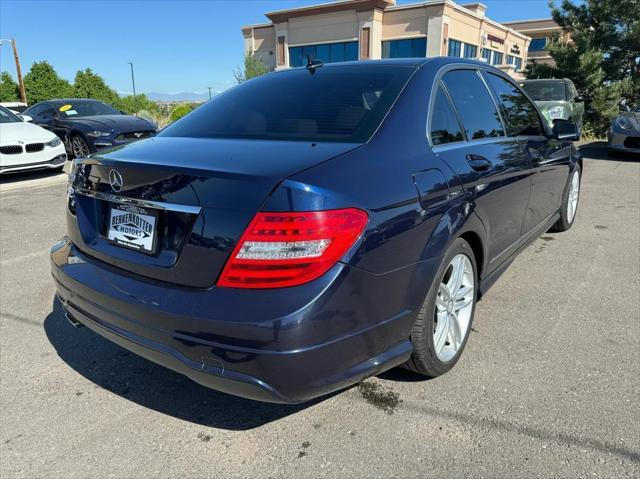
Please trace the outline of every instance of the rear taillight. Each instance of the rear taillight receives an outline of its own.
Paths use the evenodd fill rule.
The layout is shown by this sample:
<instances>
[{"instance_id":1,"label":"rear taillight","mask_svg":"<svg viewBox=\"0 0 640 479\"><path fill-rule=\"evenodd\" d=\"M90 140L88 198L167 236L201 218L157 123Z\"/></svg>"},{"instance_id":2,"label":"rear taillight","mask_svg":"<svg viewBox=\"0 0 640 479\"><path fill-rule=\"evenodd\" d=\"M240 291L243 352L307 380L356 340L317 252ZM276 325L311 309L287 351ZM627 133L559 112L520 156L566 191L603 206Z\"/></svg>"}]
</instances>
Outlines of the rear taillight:
<instances>
[{"instance_id":1,"label":"rear taillight","mask_svg":"<svg viewBox=\"0 0 640 479\"><path fill-rule=\"evenodd\" d=\"M261 212L256 215L240 239L219 278L217 285L225 287L250 288L269 288L293 286L303 284L319 277L332 267L351 248L363 231L368 221L368 214L361 210L350 208L345 209L310 212L293 212L275 213Z\"/></svg>"}]
</instances>

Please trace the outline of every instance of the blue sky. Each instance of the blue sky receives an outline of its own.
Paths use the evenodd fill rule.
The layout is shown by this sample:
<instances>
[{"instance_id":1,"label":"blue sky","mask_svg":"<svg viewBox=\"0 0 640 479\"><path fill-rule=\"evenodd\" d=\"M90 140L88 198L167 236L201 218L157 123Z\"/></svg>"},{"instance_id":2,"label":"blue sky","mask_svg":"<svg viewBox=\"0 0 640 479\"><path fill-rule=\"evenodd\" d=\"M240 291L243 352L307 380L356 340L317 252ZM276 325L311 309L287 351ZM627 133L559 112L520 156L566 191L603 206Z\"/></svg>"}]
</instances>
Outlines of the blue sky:
<instances>
[{"instance_id":1,"label":"blue sky","mask_svg":"<svg viewBox=\"0 0 640 479\"><path fill-rule=\"evenodd\" d=\"M0 0L0 38L16 38L25 74L34 61L48 60L61 76L72 80L77 70L89 67L104 77L110 86L121 92L130 92L131 86L128 61L134 62L137 92L205 92L209 86L216 92L233 84L233 71L242 61L242 39L240 27L252 23L265 22L264 12L326 2L328 0L163 0L159 1L99 0L58 1ZM498 21L549 17L548 0L482 0L488 7L487 16ZM10 46L3 46L0 55L0 70L7 70L16 77ZM398 4L417 3L416 0L398 0Z\"/></svg>"}]
</instances>

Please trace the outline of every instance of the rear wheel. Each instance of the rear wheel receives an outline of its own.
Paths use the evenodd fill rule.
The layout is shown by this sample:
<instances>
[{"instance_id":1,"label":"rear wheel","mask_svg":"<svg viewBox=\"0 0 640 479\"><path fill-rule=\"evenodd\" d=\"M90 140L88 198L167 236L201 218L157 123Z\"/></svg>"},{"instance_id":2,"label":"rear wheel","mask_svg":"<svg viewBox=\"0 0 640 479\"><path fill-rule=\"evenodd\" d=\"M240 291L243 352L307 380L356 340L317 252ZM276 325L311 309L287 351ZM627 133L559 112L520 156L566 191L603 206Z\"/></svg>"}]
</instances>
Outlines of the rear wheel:
<instances>
[{"instance_id":1,"label":"rear wheel","mask_svg":"<svg viewBox=\"0 0 640 479\"><path fill-rule=\"evenodd\" d=\"M562 204L560 210L560 217L556 223L551 227L550 231L559 232L564 232L571 228L574 222L578 206L579 200L581 181L581 171L580 167L577 163L570 176L569 181L564 192Z\"/></svg>"},{"instance_id":2,"label":"rear wheel","mask_svg":"<svg viewBox=\"0 0 640 479\"><path fill-rule=\"evenodd\" d=\"M436 377L449 371L458 360L466 344L474 316L477 293L477 270L474 253L468 243L462 239L457 239L447 251L420 311L411 333L411 339L413 346L413 354L404 366L406 368L429 377Z\"/></svg>"},{"instance_id":3,"label":"rear wheel","mask_svg":"<svg viewBox=\"0 0 640 479\"><path fill-rule=\"evenodd\" d=\"M80 158L88 156L90 154L90 150L88 145L82 136L78 135L74 135L71 140L71 147L72 153L75 158Z\"/></svg>"}]
</instances>

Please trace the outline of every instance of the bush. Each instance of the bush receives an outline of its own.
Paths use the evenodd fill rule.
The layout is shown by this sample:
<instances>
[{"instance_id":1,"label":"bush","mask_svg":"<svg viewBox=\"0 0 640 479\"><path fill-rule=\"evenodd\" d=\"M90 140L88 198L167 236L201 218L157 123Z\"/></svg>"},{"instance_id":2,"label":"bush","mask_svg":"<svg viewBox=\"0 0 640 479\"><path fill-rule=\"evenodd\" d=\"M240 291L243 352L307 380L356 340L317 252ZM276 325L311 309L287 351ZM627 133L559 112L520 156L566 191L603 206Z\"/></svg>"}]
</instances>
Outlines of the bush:
<instances>
[{"instance_id":1,"label":"bush","mask_svg":"<svg viewBox=\"0 0 640 479\"><path fill-rule=\"evenodd\" d=\"M171 122L174 122L181 118L189 113L195 109L191 104L181 104L177 106L171 111L170 118Z\"/></svg>"}]
</instances>

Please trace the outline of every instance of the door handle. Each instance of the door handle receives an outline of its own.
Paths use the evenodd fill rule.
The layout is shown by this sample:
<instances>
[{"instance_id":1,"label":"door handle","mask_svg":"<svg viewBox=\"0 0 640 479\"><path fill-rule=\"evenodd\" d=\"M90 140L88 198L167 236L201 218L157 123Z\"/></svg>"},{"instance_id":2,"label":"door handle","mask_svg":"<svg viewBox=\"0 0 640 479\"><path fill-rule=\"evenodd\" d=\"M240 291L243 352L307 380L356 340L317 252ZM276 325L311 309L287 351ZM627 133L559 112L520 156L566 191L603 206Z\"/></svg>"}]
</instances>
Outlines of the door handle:
<instances>
[{"instance_id":1,"label":"door handle","mask_svg":"<svg viewBox=\"0 0 640 479\"><path fill-rule=\"evenodd\" d=\"M491 161L484 157L479 155L471 154L467 154L466 158L472 169L476 171L488 171L492 166Z\"/></svg>"}]
</instances>

